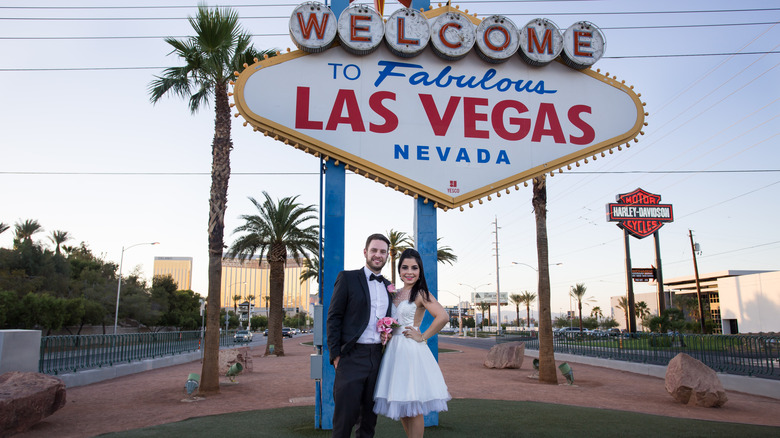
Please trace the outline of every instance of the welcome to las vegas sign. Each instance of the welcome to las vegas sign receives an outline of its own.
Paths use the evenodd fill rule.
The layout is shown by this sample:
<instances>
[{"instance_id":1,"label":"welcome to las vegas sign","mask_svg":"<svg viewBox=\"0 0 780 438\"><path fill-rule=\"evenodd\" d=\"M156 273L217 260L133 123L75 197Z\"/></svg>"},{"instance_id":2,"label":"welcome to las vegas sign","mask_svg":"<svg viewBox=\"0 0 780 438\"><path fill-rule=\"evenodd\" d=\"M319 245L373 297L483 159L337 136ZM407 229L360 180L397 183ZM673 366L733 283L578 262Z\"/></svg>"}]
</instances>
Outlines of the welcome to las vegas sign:
<instances>
[{"instance_id":1,"label":"welcome to las vegas sign","mask_svg":"<svg viewBox=\"0 0 780 438\"><path fill-rule=\"evenodd\" d=\"M478 47L452 58L427 45L412 55L405 55L388 43L365 50L354 50L355 42L343 37L315 50L300 50L261 60L244 69L235 83L234 98L238 112L255 130L313 155L347 165L349 170L409 195L427 199L446 211L504 191L534 178L600 157L637 137L645 123L643 105L636 93L622 81L580 66L572 68L559 59L544 66L531 65L526 55L499 60L486 59ZM444 51L458 38L441 31L443 15L474 26L468 31L487 41L477 30L482 21L447 5L421 14L445 42ZM378 31L353 17L347 21L347 34L369 38L385 38ZM318 29L327 38L327 21L296 17L291 16L291 34L296 22L309 26L309 35L316 39ZM493 38L493 47L503 46ZM408 32L403 36L409 40L413 34Z\"/></svg>"}]
</instances>

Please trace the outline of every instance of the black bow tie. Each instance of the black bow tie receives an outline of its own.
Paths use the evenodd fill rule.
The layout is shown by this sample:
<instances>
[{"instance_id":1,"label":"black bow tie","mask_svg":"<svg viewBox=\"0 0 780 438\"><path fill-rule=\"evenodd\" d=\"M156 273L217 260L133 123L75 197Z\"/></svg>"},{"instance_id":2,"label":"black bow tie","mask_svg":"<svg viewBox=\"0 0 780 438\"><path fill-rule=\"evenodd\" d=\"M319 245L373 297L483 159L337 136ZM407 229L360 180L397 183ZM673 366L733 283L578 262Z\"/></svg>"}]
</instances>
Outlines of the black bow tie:
<instances>
[{"instance_id":1,"label":"black bow tie","mask_svg":"<svg viewBox=\"0 0 780 438\"><path fill-rule=\"evenodd\" d=\"M384 277L380 274L381 275L376 275L372 273L371 275L370 273L369 281L375 280L379 282L384 283Z\"/></svg>"}]
</instances>

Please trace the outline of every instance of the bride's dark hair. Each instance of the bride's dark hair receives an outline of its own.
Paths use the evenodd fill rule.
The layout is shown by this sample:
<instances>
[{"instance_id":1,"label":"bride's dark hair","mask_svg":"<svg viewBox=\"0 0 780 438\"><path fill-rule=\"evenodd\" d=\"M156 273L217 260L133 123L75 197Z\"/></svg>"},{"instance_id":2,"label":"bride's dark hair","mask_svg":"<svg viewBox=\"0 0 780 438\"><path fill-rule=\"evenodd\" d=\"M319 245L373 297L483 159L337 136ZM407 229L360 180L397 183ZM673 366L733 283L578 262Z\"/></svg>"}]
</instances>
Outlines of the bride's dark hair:
<instances>
[{"instance_id":1,"label":"bride's dark hair","mask_svg":"<svg viewBox=\"0 0 780 438\"><path fill-rule=\"evenodd\" d=\"M409 298L409 302L413 302L416 298L417 294L421 293L425 301L430 301L430 295L428 289L427 283L425 278L423 264L419 253L415 249L409 248L404 250L399 258L397 269L400 275L403 260L408 259L414 259L417 263L419 267L419 278L412 287Z\"/></svg>"}]
</instances>

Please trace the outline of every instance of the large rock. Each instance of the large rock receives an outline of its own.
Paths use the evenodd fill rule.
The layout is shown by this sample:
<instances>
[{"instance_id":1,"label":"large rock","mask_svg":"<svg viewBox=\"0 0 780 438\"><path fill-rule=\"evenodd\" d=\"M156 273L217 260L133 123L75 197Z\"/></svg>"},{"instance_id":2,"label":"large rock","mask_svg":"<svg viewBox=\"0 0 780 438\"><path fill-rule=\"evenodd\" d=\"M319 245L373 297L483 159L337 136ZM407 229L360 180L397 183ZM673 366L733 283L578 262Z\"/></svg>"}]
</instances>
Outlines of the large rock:
<instances>
[{"instance_id":1,"label":"large rock","mask_svg":"<svg viewBox=\"0 0 780 438\"><path fill-rule=\"evenodd\" d=\"M665 388L679 403L709 407L721 407L728 399L716 372L700 361L684 353L680 353L670 361L666 371L665 380Z\"/></svg>"},{"instance_id":2,"label":"large rock","mask_svg":"<svg viewBox=\"0 0 780 438\"><path fill-rule=\"evenodd\" d=\"M240 347L238 348L219 350L219 371L223 376L234 363L241 363L244 372L252 372L252 358L248 347Z\"/></svg>"},{"instance_id":3,"label":"large rock","mask_svg":"<svg viewBox=\"0 0 780 438\"><path fill-rule=\"evenodd\" d=\"M524 342L511 342L505 343L497 344L490 349L484 362L483 365L488 368L512 368L514 369L521 368L523 362L525 346Z\"/></svg>"},{"instance_id":4,"label":"large rock","mask_svg":"<svg viewBox=\"0 0 780 438\"><path fill-rule=\"evenodd\" d=\"M61 379L40 373L11 371L0 375L0 436L4 437L16 433L23 432L44 418L52 414L66 404L66 388L64 383Z\"/></svg>"}]
</instances>

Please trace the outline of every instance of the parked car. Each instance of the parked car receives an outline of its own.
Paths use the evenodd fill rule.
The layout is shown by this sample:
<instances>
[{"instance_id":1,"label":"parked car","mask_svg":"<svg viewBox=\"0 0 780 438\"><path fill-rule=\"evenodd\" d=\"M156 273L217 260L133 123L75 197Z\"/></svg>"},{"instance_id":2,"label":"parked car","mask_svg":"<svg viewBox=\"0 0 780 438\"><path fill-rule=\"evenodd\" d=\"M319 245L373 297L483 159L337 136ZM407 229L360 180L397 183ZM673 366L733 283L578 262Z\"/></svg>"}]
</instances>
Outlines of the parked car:
<instances>
[{"instance_id":1,"label":"parked car","mask_svg":"<svg viewBox=\"0 0 780 438\"><path fill-rule=\"evenodd\" d=\"M251 342L253 338L253 333L247 330L238 330L234 335L234 342Z\"/></svg>"}]
</instances>

